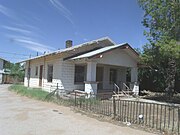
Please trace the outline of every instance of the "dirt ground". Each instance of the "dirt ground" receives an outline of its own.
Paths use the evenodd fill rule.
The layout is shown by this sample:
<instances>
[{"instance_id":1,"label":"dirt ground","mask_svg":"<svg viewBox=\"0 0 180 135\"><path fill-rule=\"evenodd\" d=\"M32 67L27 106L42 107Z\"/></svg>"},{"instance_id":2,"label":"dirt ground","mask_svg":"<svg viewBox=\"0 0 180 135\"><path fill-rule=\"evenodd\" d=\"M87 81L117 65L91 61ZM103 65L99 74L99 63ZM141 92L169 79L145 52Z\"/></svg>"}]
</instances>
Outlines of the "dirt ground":
<instances>
[{"instance_id":1,"label":"dirt ground","mask_svg":"<svg viewBox=\"0 0 180 135\"><path fill-rule=\"evenodd\" d=\"M38 101L24 97L19 96L12 92L8 91L8 85L0 85L0 135L154 135L151 133L147 133L147 132L134 129L127 127L122 127L106 122L102 122L97 120L78 113L73 112L70 108L49 103Z\"/></svg>"}]
</instances>

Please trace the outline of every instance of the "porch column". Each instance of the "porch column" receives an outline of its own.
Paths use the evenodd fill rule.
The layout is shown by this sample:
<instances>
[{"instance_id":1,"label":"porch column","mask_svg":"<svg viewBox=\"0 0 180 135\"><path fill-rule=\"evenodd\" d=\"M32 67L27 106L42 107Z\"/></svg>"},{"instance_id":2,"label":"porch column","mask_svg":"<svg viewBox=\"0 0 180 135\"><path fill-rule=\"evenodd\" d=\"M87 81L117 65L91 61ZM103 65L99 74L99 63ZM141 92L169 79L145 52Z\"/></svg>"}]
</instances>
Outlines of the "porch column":
<instances>
[{"instance_id":1,"label":"porch column","mask_svg":"<svg viewBox=\"0 0 180 135\"><path fill-rule=\"evenodd\" d=\"M139 95L139 90L138 77L138 68L137 67L133 67L132 69L131 67L131 82L130 87L132 90L134 94L135 95L137 95L135 96Z\"/></svg>"},{"instance_id":2,"label":"porch column","mask_svg":"<svg viewBox=\"0 0 180 135\"><path fill-rule=\"evenodd\" d=\"M137 67L133 67L132 69L131 67L131 82L137 82L138 80L138 68Z\"/></svg>"},{"instance_id":3,"label":"porch column","mask_svg":"<svg viewBox=\"0 0 180 135\"><path fill-rule=\"evenodd\" d=\"M87 77L85 83L85 92L90 93L90 92L94 94L97 94L97 89L96 74L96 64L98 63L94 62L87 62Z\"/></svg>"}]
</instances>

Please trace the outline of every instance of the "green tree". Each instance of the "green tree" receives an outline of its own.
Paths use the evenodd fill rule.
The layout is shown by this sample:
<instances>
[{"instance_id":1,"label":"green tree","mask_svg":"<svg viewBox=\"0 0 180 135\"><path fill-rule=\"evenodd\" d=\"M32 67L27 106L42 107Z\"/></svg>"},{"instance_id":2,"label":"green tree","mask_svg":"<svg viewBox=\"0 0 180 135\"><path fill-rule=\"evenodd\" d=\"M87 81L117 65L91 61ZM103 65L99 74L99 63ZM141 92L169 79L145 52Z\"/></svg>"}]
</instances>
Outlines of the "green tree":
<instances>
[{"instance_id":1,"label":"green tree","mask_svg":"<svg viewBox=\"0 0 180 135\"><path fill-rule=\"evenodd\" d=\"M140 7L145 11L144 18L142 22L145 27L149 29L145 33L145 34L151 42L154 41L156 41L161 39L164 37L169 37L169 39L173 39L177 41L180 41L180 0L138 0Z\"/></svg>"},{"instance_id":2,"label":"green tree","mask_svg":"<svg viewBox=\"0 0 180 135\"><path fill-rule=\"evenodd\" d=\"M24 77L24 70L23 66L22 66L19 64L10 63L6 63L5 65L5 69L10 72L9 73L9 74L12 78L13 77L14 82L21 81L23 81Z\"/></svg>"},{"instance_id":3,"label":"green tree","mask_svg":"<svg viewBox=\"0 0 180 135\"><path fill-rule=\"evenodd\" d=\"M180 59L180 43L179 45L180 37L180 1L178 0L138 0L140 7L145 11L144 18L142 22L143 24L147 29L144 33L147 37L150 43L144 46L143 48L143 52L141 56L142 59L141 59L143 63L151 67L151 70L143 69L140 74L141 76L140 78L145 76L151 78L156 83L154 83L158 89L163 89L172 94L173 96L174 86L176 76L179 76L179 71L180 65L179 67Z\"/></svg>"}]
</instances>

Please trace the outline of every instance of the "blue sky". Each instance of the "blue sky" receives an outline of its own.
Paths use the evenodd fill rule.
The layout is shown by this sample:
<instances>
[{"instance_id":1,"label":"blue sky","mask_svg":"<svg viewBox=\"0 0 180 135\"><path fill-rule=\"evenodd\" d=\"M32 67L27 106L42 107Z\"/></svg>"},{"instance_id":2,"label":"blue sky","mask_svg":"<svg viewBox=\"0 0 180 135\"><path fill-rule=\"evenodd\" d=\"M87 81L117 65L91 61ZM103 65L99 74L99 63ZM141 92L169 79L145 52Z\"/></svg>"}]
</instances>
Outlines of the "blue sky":
<instances>
[{"instance_id":1,"label":"blue sky","mask_svg":"<svg viewBox=\"0 0 180 135\"><path fill-rule=\"evenodd\" d=\"M35 56L39 51L39 55L45 51L54 51L58 49L63 49L65 46L65 41L69 39L73 40L73 44L77 45L81 43L86 42L107 36L117 43L121 43L128 42L132 47L137 48L141 48L147 41L143 34L144 28L141 23L143 16L143 11L138 5L136 0L0 0L0 57L15 62L28 58L30 55Z\"/></svg>"}]
</instances>

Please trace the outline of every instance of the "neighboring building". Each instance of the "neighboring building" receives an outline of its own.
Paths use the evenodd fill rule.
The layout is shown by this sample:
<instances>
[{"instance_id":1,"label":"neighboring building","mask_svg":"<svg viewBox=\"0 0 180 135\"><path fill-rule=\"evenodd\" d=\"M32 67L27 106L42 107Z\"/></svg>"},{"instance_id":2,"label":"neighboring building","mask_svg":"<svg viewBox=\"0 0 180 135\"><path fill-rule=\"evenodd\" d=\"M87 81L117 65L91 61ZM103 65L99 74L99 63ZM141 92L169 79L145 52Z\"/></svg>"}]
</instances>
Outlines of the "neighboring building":
<instances>
[{"instance_id":1,"label":"neighboring building","mask_svg":"<svg viewBox=\"0 0 180 135\"><path fill-rule=\"evenodd\" d=\"M4 69L5 63L8 62L7 60L0 58L0 84L4 83L3 82L3 79L5 74Z\"/></svg>"},{"instance_id":2,"label":"neighboring building","mask_svg":"<svg viewBox=\"0 0 180 135\"><path fill-rule=\"evenodd\" d=\"M130 69L131 73L131 83L137 82L138 78L137 77L137 72L138 68L137 65L139 57L136 51L127 43L116 45L112 40L107 37L89 42L75 46L72 46L72 41L70 40L66 41L66 48L62 50L58 50L54 52L22 61L22 62L26 62L25 70L25 74L24 85L31 87L41 87L49 92L51 85L56 85L58 82L59 88L71 91L76 89L80 90L84 90L87 92L94 92L95 94L101 92L105 92L110 91L115 83L119 85L122 89L121 83L126 83L126 79L127 69Z\"/></svg>"}]
</instances>

